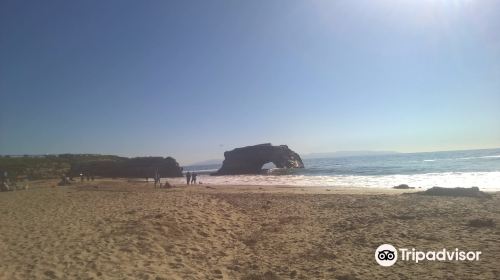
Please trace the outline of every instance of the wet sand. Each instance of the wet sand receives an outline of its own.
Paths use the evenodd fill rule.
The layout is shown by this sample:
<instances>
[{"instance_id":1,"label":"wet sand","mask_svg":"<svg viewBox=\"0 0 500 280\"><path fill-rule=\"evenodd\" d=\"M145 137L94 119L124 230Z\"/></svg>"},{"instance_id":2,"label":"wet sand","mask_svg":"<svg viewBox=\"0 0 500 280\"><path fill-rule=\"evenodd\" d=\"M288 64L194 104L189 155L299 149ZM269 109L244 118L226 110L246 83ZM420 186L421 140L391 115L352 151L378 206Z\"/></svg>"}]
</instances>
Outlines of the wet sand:
<instances>
[{"instance_id":1,"label":"wet sand","mask_svg":"<svg viewBox=\"0 0 500 280\"><path fill-rule=\"evenodd\" d=\"M99 180L92 182L78 183L68 187L53 187L57 181L44 181L32 182L28 190L0 193L0 279L268 279L500 279L500 194L494 194L492 199L433 197L401 194L412 190L372 189L348 189L272 186L216 186L212 185L180 186L170 189L154 189L152 183L130 182L123 180ZM483 251L479 262L427 262L416 263L399 261L393 267L381 267L374 260L375 249L385 242L395 246L423 250L459 249L469 251ZM469 221L478 218L494 220L494 226L470 226Z\"/></svg>"}]
</instances>

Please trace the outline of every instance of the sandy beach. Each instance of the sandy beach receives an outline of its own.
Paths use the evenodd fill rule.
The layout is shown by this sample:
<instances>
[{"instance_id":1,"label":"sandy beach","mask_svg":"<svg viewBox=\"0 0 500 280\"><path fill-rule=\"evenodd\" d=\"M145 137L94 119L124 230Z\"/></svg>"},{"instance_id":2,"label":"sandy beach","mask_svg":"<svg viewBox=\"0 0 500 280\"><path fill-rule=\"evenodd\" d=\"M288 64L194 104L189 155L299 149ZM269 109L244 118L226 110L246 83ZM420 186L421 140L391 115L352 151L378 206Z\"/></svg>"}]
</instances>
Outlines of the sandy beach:
<instances>
[{"instance_id":1,"label":"sandy beach","mask_svg":"<svg viewBox=\"0 0 500 280\"><path fill-rule=\"evenodd\" d=\"M56 181L47 180L32 182L28 190L0 193L0 279L264 279L500 279L498 257L500 253L500 194L494 193L491 199L436 197L401 194L409 191L386 189L341 189L321 187L249 186L184 185L169 189L155 189L151 183L122 180L100 180L75 184L65 187L55 187ZM374 260L375 249L385 242L397 247L416 248L420 250L460 249L482 252L480 261L414 262L397 262L393 267L381 267ZM494 220L494 226L474 226L468 222L477 218Z\"/></svg>"}]
</instances>

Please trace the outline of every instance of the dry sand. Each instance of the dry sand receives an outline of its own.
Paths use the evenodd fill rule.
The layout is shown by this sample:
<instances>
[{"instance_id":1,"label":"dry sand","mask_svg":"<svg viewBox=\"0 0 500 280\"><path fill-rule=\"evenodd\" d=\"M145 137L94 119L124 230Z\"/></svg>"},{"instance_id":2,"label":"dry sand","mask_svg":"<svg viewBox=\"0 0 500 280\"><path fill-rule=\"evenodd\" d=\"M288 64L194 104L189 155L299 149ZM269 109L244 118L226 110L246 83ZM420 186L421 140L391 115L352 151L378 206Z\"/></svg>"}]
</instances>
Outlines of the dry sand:
<instances>
[{"instance_id":1,"label":"dry sand","mask_svg":"<svg viewBox=\"0 0 500 280\"><path fill-rule=\"evenodd\" d=\"M30 190L0 193L0 279L345 279L500 279L500 194L494 194L492 199L435 197L401 195L405 190L344 189L295 187L227 186L209 186L179 187L171 189L154 189L152 183L130 182L123 180L101 180L89 183L79 183L69 187L53 187L57 181L42 181L31 183ZM460 249L482 251L480 262L423 262L418 264L399 261L392 267L379 267L374 260L374 249L385 242L398 247L416 248L420 250ZM474 218L492 219L495 225L482 227L472 227L467 223Z\"/></svg>"}]
</instances>

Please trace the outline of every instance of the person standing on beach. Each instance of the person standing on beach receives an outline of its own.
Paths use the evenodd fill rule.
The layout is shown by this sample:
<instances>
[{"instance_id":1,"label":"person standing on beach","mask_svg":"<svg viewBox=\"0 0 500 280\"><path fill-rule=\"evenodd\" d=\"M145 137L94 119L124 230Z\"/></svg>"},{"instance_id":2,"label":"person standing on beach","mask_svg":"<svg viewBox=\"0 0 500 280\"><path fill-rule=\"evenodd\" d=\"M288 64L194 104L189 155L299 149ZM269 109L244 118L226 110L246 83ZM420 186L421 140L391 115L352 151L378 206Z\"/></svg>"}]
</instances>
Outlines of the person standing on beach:
<instances>
[{"instance_id":1,"label":"person standing on beach","mask_svg":"<svg viewBox=\"0 0 500 280\"><path fill-rule=\"evenodd\" d=\"M187 171L186 176L187 185L189 185L191 180L191 174L192 173L188 172Z\"/></svg>"},{"instance_id":2,"label":"person standing on beach","mask_svg":"<svg viewBox=\"0 0 500 280\"><path fill-rule=\"evenodd\" d=\"M192 175L191 184L196 184L197 177L197 173L193 172Z\"/></svg>"},{"instance_id":3,"label":"person standing on beach","mask_svg":"<svg viewBox=\"0 0 500 280\"><path fill-rule=\"evenodd\" d=\"M161 178L157 168L155 171L154 180L154 185L156 189L157 185L158 183L160 188L161 188Z\"/></svg>"}]
</instances>

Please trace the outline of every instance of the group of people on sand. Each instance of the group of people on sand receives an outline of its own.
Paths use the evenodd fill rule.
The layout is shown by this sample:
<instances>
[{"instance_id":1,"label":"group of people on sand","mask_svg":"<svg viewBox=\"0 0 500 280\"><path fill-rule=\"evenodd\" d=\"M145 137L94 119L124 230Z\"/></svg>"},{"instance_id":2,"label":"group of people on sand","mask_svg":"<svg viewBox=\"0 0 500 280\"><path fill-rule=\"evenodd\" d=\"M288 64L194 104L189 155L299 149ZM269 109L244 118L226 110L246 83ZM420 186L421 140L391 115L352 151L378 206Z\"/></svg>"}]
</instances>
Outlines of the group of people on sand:
<instances>
[{"instance_id":1,"label":"group of people on sand","mask_svg":"<svg viewBox=\"0 0 500 280\"><path fill-rule=\"evenodd\" d=\"M0 171L0 191L11 191L12 189L9 185L8 173L6 172Z\"/></svg>"},{"instance_id":2,"label":"group of people on sand","mask_svg":"<svg viewBox=\"0 0 500 280\"><path fill-rule=\"evenodd\" d=\"M160 172L156 169L154 177L154 184L155 188L159 187L160 188L171 188L172 186L169 182L165 182L163 185L161 182L161 177Z\"/></svg>"},{"instance_id":3,"label":"group of people on sand","mask_svg":"<svg viewBox=\"0 0 500 280\"><path fill-rule=\"evenodd\" d=\"M194 172L190 173L192 172L187 172L186 175L186 179L187 185L192 184L196 184L197 178L197 173Z\"/></svg>"},{"instance_id":4,"label":"group of people on sand","mask_svg":"<svg viewBox=\"0 0 500 280\"><path fill-rule=\"evenodd\" d=\"M27 180L31 180L29 176L17 176L9 177L9 175L7 171L1 171L0 169L0 192L9 191L23 190L27 190L28 188Z\"/></svg>"},{"instance_id":5,"label":"group of people on sand","mask_svg":"<svg viewBox=\"0 0 500 280\"><path fill-rule=\"evenodd\" d=\"M85 177L87 181L91 181L90 180L94 181L94 176L88 173L81 172L79 175L80 177L80 181L83 182L84 182ZM73 177L71 176L69 176L69 178L72 182L73 181Z\"/></svg>"}]
</instances>

